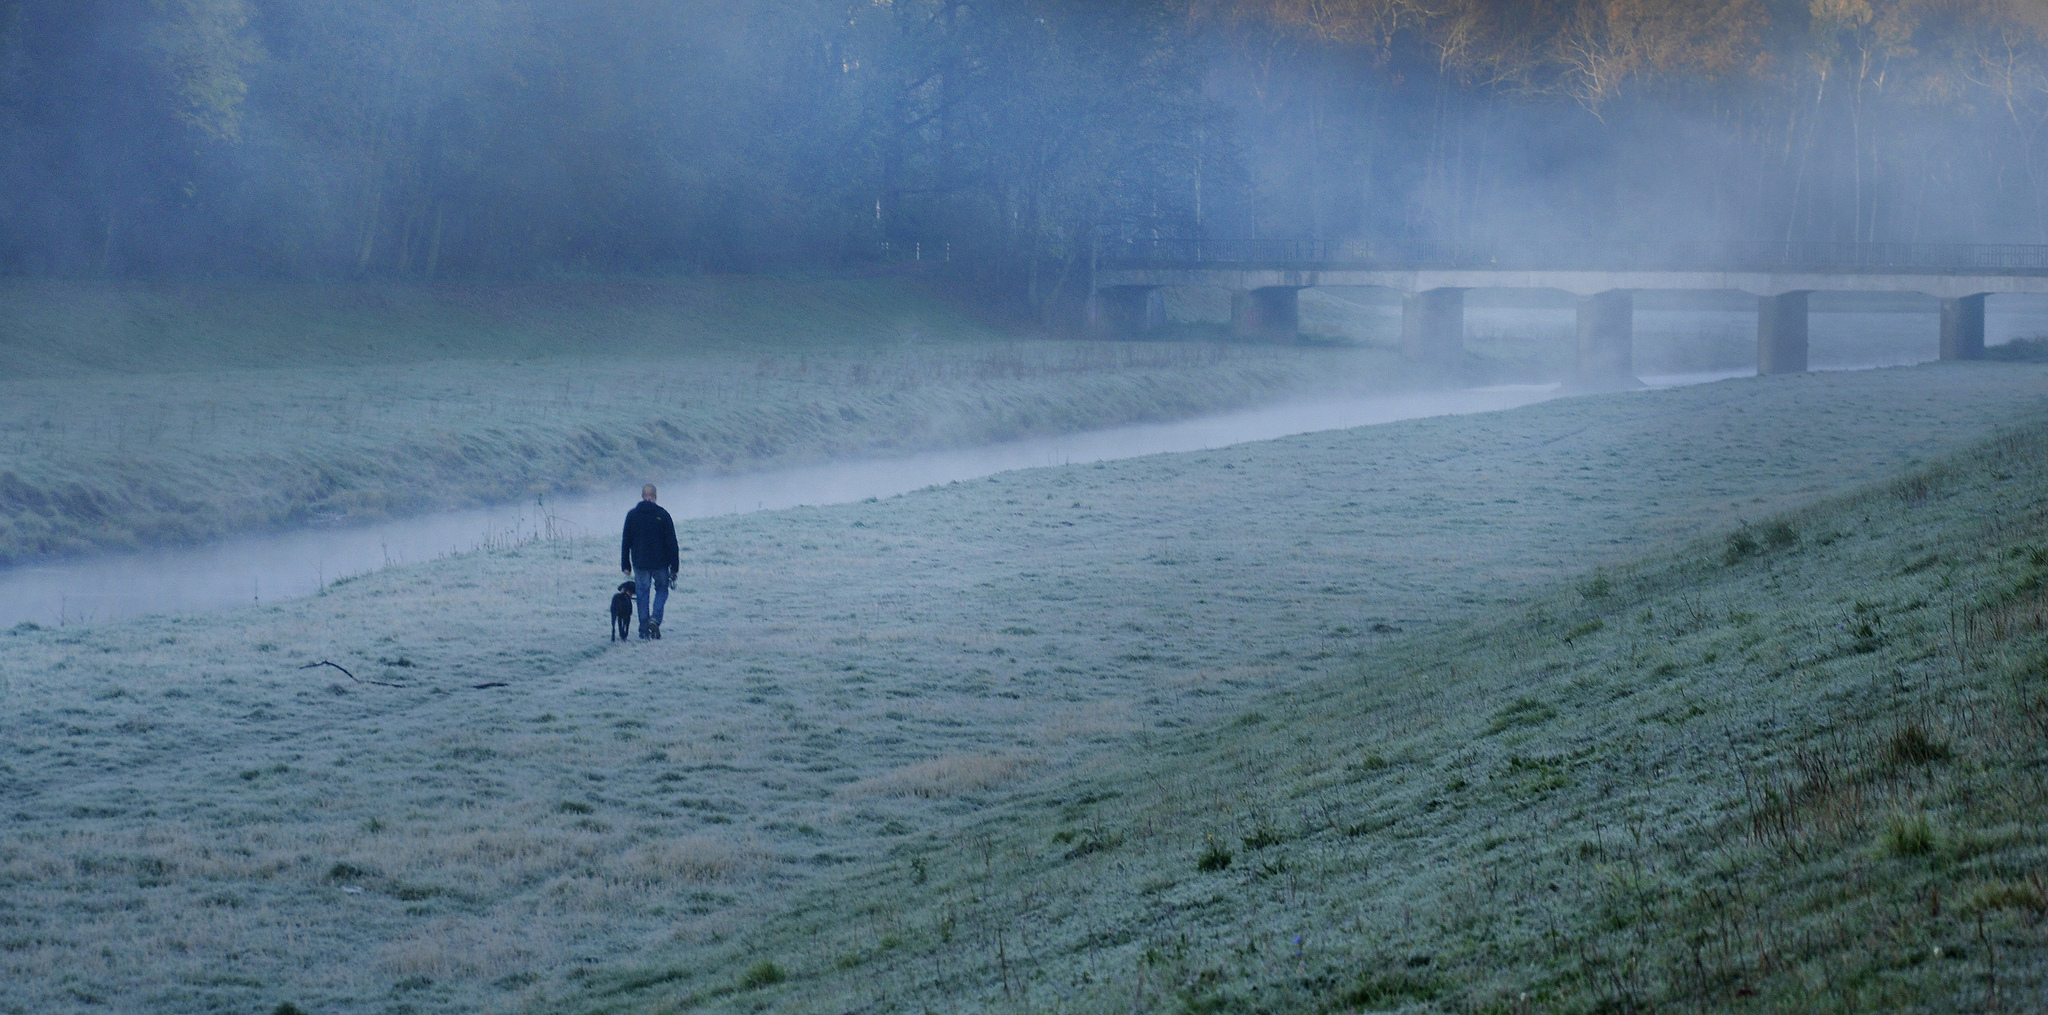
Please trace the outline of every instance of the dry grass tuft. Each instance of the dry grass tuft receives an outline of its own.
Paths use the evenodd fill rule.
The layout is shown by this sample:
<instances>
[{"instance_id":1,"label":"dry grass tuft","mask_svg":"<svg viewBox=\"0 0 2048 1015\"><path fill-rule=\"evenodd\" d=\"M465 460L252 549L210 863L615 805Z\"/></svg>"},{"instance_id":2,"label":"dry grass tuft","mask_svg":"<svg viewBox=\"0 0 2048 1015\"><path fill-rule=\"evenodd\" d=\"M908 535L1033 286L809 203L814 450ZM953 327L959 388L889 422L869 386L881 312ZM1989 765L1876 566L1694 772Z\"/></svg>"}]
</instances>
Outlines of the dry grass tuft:
<instances>
[{"instance_id":1,"label":"dry grass tuft","mask_svg":"<svg viewBox=\"0 0 2048 1015\"><path fill-rule=\"evenodd\" d=\"M1138 728L1138 724L1125 713L1106 714L1102 706L1084 709L1076 708L1064 709L1046 718L1035 731L1038 740L1045 745L1057 745L1072 742L1100 742L1125 736Z\"/></svg>"},{"instance_id":2,"label":"dry grass tuft","mask_svg":"<svg viewBox=\"0 0 2048 1015\"><path fill-rule=\"evenodd\" d=\"M740 881L757 876L764 868L768 858L764 852L751 846L705 836L692 836L643 846L628 855L628 870L651 884L687 883L698 884Z\"/></svg>"},{"instance_id":3,"label":"dry grass tuft","mask_svg":"<svg viewBox=\"0 0 2048 1015\"><path fill-rule=\"evenodd\" d=\"M2004 910L2015 910L2030 913L2037 919L2048 915L2048 887L2044 887L2042 876L2038 871L2024 879L1993 881L1980 885L1963 900L1963 912L1967 914L1989 913Z\"/></svg>"},{"instance_id":4,"label":"dry grass tuft","mask_svg":"<svg viewBox=\"0 0 2048 1015\"><path fill-rule=\"evenodd\" d=\"M2048 631L2048 588L2035 588L2019 594L2001 603L1969 614L1965 621L1966 636L1976 643L2000 643L2016 637Z\"/></svg>"},{"instance_id":5,"label":"dry grass tuft","mask_svg":"<svg viewBox=\"0 0 2048 1015\"><path fill-rule=\"evenodd\" d=\"M516 929L520 925L501 921L487 924L457 919L445 919L436 922L412 937L385 945L378 951L378 964L383 972L396 978L425 977L432 980L495 979L554 964L556 950L551 940Z\"/></svg>"},{"instance_id":6,"label":"dry grass tuft","mask_svg":"<svg viewBox=\"0 0 2048 1015\"><path fill-rule=\"evenodd\" d=\"M947 755L850 784L841 792L850 796L940 798L987 790L1015 780L1037 764L1037 759L1002 755Z\"/></svg>"}]
</instances>

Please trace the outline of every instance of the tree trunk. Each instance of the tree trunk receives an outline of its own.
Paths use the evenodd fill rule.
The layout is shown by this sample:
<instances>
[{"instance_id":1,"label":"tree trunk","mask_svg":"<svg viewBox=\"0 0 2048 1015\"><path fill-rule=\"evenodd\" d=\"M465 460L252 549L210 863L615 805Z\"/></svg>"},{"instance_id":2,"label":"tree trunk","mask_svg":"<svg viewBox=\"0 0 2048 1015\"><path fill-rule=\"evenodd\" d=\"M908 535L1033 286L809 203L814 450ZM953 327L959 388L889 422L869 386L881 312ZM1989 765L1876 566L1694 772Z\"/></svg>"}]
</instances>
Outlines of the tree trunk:
<instances>
[{"instance_id":1,"label":"tree trunk","mask_svg":"<svg viewBox=\"0 0 2048 1015\"><path fill-rule=\"evenodd\" d=\"M374 192L366 212L362 228L356 269L358 273L366 272L374 252L376 236L381 209L381 191Z\"/></svg>"},{"instance_id":2,"label":"tree trunk","mask_svg":"<svg viewBox=\"0 0 2048 1015\"><path fill-rule=\"evenodd\" d=\"M435 201L434 222L428 252L425 275L430 279L436 277L445 223L445 202Z\"/></svg>"}]
</instances>

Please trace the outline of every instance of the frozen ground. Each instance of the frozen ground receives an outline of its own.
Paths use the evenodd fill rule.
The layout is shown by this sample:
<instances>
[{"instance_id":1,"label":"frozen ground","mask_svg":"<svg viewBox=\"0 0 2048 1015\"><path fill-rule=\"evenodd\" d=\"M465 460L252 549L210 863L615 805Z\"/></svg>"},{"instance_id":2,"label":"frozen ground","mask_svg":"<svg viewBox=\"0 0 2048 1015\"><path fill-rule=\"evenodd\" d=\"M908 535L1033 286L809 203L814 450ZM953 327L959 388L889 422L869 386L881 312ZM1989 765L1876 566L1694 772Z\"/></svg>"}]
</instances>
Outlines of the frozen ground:
<instances>
[{"instance_id":1,"label":"frozen ground","mask_svg":"<svg viewBox=\"0 0 2048 1015\"><path fill-rule=\"evenodd\" d=\"M708 519L685 525L685 576L663 642L612 647L603 640L603 600L617 576L605 541L541 543L393 569L345 582L309 599L237 611L0 636L0 804L9 814L0 864L0 1012L256 1010L289 1001L308 1011L553 1010L586 987L585 971L653 962L679 948L746 942L773 914L910 843L947 843L943 877L974 857L978 812L1175 729L1231 713L1259 694L1351 672L1434 630L1522 604L1557 581L1895 473L2044 410L2048 369L2030 365L1952 365L1738 380L1674 390L1561 400L1502 413L1415 421L1184 454L1011 473L863 504ZM401 688L354 683L319 660Z\"/></svg>"},{"instance_id":2,"label":"frozen ground","mask_svg":"<svg viewBox=\"0 0 2048 1015\"><path fill-rule=\"evenodd\" d=\"M554 1009L587 1012L1376 1012L1433 1013L1796 1012L1816 1015L2040 1011L2048 990L2048 507L2048 417L2038 413L1994 437L1861 490L1567 580L1515 605L1379 645L1358 662L1248 701L1245 708L1028 785L961 826L910 838L741 934L666 947L589 974Z\"/></svg>"}]
</instances>

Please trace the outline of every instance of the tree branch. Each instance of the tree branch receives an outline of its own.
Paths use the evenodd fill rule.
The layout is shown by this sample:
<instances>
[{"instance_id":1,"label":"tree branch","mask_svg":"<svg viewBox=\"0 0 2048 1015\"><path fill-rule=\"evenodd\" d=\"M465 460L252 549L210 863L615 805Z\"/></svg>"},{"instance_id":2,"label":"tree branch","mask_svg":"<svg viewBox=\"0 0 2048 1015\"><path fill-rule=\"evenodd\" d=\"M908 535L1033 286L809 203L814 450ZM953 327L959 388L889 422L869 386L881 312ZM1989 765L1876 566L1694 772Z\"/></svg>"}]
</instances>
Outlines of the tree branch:
<instances>
[{"instance_id":1,"label":"tree branch","mask_svg":"<svg viewBox=\"0 0 2048 1015\"><path fill-rule=\"evenodd\" d=\"M350 679L358 683L397 688L403 688L405 685L373 680L366 680L357 677L347 669L330 661L324 660L307 664L298 668L303 670L327 666L337 669Z\"/></svg>"}]
</instances>

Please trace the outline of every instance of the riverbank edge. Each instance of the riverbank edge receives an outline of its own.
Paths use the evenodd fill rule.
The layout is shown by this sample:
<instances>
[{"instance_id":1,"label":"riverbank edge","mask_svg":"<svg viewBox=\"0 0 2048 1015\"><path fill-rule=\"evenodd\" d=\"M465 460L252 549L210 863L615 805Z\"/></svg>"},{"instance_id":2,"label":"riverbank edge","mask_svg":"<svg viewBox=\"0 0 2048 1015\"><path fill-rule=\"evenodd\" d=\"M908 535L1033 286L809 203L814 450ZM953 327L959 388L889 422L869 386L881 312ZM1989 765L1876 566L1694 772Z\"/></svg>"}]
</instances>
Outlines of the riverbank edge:
<instances>
[{"instance_id":1,"label":"riverbank edge","mask_svg":"<svg viewBox=\"0 0 2048 1015\"><path fill-rule=\"evenodd\" d=\"M1057 341L998 331L930 289L896 280L746 278L548 286L256 286L238 303L232 286L24 285L0 326L0 354L17 380L2 385L16 409L0 438L0 568L315 527L340 527L580 493L665 475L671 480L982 445L1136 423L1173 421L1337 392L1348 385L1389 392L1427 386L1438 380L1383 350ZM595 385L641 364L735 389L723 398L644 399L604 391L573 410L524 405L511 412L511 387L578 371ZM307 425L215 438L199 436L198 399L212 406L247 390L298 385L338 404L331 419L306 408ZM469 406L435 418L366 419L360 406L388 395L398 373L445 370L460 380ZM135 434L115 442L73 437L81 399ZM84 355L131 371L69 376Z\"/></svg>"}]
</instances>

